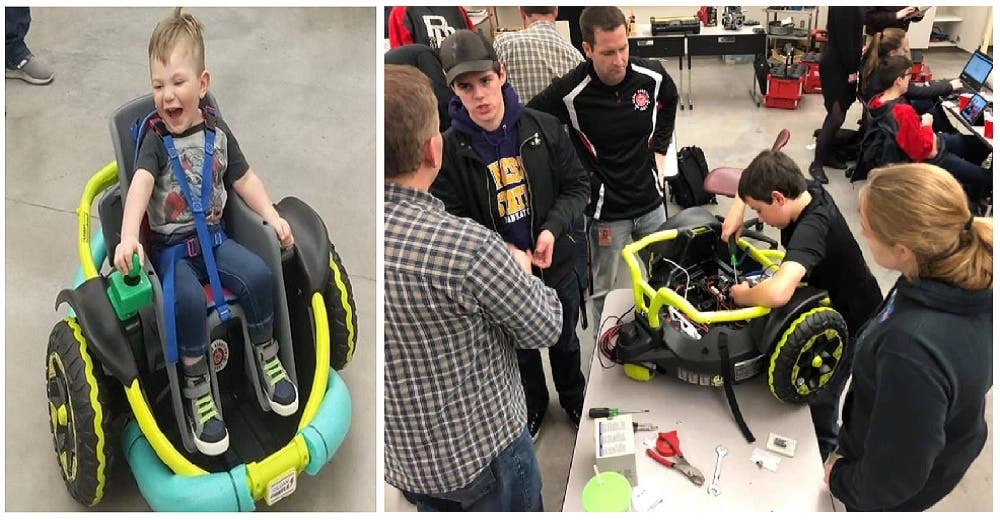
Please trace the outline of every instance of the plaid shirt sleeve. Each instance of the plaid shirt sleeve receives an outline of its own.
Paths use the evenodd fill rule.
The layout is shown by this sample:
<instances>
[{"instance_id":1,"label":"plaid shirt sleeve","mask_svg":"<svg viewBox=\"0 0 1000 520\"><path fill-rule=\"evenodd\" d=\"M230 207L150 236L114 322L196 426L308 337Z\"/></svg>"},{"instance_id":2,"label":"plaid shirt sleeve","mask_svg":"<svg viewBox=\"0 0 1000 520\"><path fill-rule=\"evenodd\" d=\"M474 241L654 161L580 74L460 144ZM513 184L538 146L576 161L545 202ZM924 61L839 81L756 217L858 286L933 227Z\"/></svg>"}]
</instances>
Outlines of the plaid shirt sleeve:
<instances>
[{"instance_id":1,"label":"plaid shirt sleeve","mask_svg":"<svg viewBox=\"0 0 1000 520\"><path fill-rule=\"evenodd\" d=\"M476 257L472 262L463 283L466 289L478 303L490 322L497 324L512 340L517 348L544 348L556 343L561 332L562 320L562 309L554 289L546 287L541 280L524 272L498 236L492 234L479 250Z\"/></svg>"}]
</instances>

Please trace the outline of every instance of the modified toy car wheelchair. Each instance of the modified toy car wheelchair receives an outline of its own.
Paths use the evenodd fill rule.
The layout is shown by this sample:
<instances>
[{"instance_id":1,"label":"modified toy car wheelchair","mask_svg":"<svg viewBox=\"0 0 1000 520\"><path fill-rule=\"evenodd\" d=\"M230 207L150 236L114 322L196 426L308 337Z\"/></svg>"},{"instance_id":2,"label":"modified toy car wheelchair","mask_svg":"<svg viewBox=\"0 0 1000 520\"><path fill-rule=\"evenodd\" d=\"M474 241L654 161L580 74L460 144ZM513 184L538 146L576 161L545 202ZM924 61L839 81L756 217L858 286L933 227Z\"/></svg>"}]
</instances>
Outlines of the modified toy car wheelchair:
<instances>
[{"instance_id":1,"label":"modified toy car wheelchair","mask_svg":"<svg viewBox=\"0 0 1000 520\"><path fill-rule=\"evenodd\" d=\"M745 222L742 237L723 242L721 219L701 207L691 207L666 220L660 230L624 247L622 253L630 271L635 303L635 319L614 329L617 341L613 347L603 340L599 346L606 357L624 365L628 377L647 382L657 371L699 385L724 387L735 418L748 442L753 438L739 411L732 385L766 371L770 392L781 401L792 403L808 402L838 376L849 335L843 317L831 307L827 291L801 284L787 303L779 308L754 307L740 308L729 298L729 288L744 281L754 285L773 275L784 255L774 240L750 227L761 227L755 218ZM740 170L730 169L705 182L706 192L735 197ZM781 133L772 149L779 149L788 139L787 131ZM767 250L754 247L747 239L768 244Z\"/></svg>"},{"instance_id":2,"label":"modified toy car wheelchair","mask_svg":"<svg viewBox=\"0 0 1000 520\"><path fill-rule=\"evenodd\" d=\"M110 125L117 159L92 176L85 187L79 208L78 252L82 266L72 289L61 290L55 305L68 304L68 316L53 327L46 355L46 382L51 429L60 471L70 494L83 505L97 505L106 492L110 467L120 446L144 497L153 510L222 511L252 511L259 499L271 504L294 492L301 471L314 476L339 448L350 426L351 402L347 387L337 372L353 358L357 328L354 300L349 278L318 214L302 201L288 196L276 204L277 211L292 227L296 245L283 252L274 232L234 194L229 195L222 222L227 234L262 258L272 272L274 291L274 335L281 347L279 358L299 390L299 411L286 418L271 412L263 394L239 300L226 298L232 317L223 320L212 306L207 307L211 387L229 430L230 448L220 456L210 457L198 453L184 419L177 363L168 361L162 283L149 260L124 277L104 262L120 240L124 198L135 166L137 128L153 110L152 96L146 95L116 110ZM100 230L91 233L91 207L99 195ZM218 109L210 93L204 102Z\"/></svg>"}]
</instances>

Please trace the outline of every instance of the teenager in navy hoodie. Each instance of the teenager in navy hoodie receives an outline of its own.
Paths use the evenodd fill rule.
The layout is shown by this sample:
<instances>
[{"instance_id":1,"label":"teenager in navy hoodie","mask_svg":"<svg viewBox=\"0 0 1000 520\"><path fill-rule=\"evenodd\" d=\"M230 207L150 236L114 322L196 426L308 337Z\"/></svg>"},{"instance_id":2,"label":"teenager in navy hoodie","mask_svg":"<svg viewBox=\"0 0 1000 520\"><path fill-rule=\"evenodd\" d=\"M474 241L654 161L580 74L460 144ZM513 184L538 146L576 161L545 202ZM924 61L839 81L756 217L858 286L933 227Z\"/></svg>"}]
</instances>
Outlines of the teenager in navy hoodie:
<instances>
[{"instance_id":1,"label":"teenager in navy hoodie","mask_svg":"<svg viewBox=\"0 0 1000 520\"><path fill-rule=\"evenodd\" d=\"M825 466L831 492L851 510L880 511L919 511L929 508L953 490L983 448L988 434L985 415L986 395L992 385L992 269L993 219L972 217L960 185L946 171L928 164L904 164L873 170L860 196L862 230L873 258L880 266L903 273L891 292L858 337L851 386L846 398L837 452Z\"/></svg>"},{"instance_id":2,"label":"teenager in navy hoodie","mask_svg":"<svg viewBox=\"0 0 1000 520\"><path fill-rule=\"evenodd\" d=\"M558 342L547 350L560 403L576 426L580 423L585 387L576 328L583 306L583 296L587 286L586 245L583 215L591 187L570 140L554 116L522 107L491 45L476 32L460 30L443 41L440 54L447 81L456 95L449 108L453 126L444 134L444 154L442 168L430 191L445 203L448 213L470 218L501 235L509 247L524 251L532 260L535 274L556 291L563 306L563 328ZM517 349L519 365L527 406L529 432L536 437L548 406L548 390L538 350Z\"/></svg>"}]
</instances>

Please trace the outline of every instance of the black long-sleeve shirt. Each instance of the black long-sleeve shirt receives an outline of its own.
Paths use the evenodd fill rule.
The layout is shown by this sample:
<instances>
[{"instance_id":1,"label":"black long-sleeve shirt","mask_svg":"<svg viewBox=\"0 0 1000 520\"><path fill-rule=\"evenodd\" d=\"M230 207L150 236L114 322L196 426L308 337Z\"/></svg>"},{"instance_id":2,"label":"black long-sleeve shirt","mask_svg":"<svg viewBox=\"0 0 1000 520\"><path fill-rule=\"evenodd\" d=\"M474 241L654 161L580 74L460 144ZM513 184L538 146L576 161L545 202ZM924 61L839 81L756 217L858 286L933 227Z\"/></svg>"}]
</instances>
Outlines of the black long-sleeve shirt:
<instances>
[{"instance_id":1,"label":"black long-sleeve shirt","mask_svg":"<svg viewBox=\"0 0 1000 520\"><path fill-rule=\"evenodd\" d=\"M554 82L529 102L528 107L552 114L569 127L581 162L591 174L591 196L586 213L598 220L617 220L638 217L663 203L653 152L666 153L673 133L679 96L676 86L659 61L631 57L624 80L617 86L609 86L602 83L593 68L592 61L588 60Z\"/></svg>"}]
</instances>

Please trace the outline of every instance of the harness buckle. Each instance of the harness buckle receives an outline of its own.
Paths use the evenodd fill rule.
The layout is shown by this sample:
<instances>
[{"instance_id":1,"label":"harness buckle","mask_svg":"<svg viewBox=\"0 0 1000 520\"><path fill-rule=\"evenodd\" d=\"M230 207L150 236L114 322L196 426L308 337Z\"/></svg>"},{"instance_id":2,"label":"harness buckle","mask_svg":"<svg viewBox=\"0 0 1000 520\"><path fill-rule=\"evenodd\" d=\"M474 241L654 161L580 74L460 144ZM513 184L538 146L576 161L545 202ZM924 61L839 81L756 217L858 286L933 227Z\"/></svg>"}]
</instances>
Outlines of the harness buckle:
<instances>
[{"instance_id":1,"label":"harness buckle","mask_svg":"<svg viewBox=\"0 0 1000 520\"><path fill-rule=\"evenodd\" d=\"M216 306L216 310L218 313L221 321L224 322L228 321L231 317L231 312L228 305L224 303L220 306Z\"/></svg>"},{"instance_id":2,"label":"harness buckle","mask_svg":"<svg viewBox=\"0 0 1000 520\"><path fill-rule=\"evenodd\" d=\"M186 251L188 258L193 258L197 257L200 251L197 236L189 238L185 241Z\"/></svg>"},{"instance_id":3,"label":"harness buckle","mask_svg":"<svg viewBox=\"0 0 1000 520\"><path fill-rule=\"evenodd\" d=\"M193 200L190 205L190 209L195 213L203 213L204 209L200 200Z\"/></svg>"}]
</instances>

